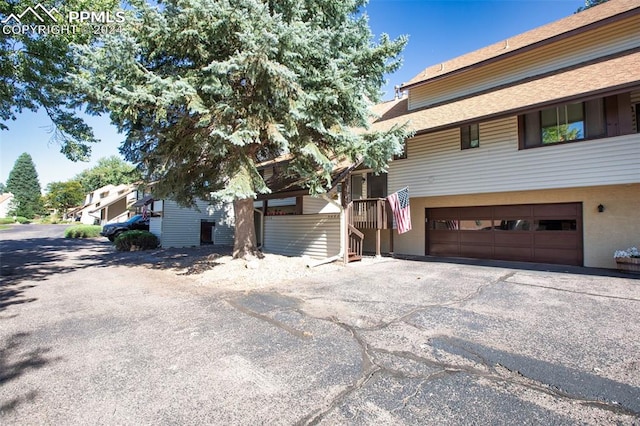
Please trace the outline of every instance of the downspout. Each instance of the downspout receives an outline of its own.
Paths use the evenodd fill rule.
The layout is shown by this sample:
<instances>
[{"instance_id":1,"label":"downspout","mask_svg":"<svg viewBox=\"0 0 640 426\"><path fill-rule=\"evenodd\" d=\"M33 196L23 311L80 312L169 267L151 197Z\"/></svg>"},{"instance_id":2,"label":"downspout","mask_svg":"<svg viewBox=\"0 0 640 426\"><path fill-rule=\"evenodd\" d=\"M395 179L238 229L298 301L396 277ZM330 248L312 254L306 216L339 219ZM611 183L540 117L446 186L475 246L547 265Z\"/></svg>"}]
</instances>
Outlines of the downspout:
<instances>
[{"instance_id":1,"label":"downspout","mask_svg":"<svg viewBox=\"0 0 640 426\"><path fill-rule=\"evenodd\" d=\"M264 247L264 239L265 233L264 226L265 228L264 217L264 213L262 209L258 209L254 208L254 212L258 212L260 215L260 219L261 223L260 224L260 244L258 248L263 249Z\"/></svg>"},{"instance_id":2,"label":"downspout","mask_svg":"<svg viewBox=\"0 0 640 426\"><path fill-rule=\"evenodd\" d=\"M325 194L322 194L322 198L328 202L338 207L340 212L340 248L338 254L327 258L307 263L307 267L311 268L343 259L344 257L346 242L346 232L345 215L345 211L342 205L329 197Z\"/></svg>"}]
</instances>

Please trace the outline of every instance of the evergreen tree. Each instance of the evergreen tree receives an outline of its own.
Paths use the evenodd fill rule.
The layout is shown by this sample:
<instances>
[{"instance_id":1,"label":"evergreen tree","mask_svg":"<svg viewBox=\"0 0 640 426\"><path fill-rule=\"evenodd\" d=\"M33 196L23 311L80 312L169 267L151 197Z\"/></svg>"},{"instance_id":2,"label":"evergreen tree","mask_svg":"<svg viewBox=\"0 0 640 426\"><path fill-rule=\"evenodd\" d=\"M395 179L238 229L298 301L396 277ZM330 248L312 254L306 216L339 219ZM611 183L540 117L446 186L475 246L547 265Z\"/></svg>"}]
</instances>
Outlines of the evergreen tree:
<instances>
[{"instance_id":1,"label":"evergreen tree","mask_svg":"<svg viewBox=\"0 0 640 426\"><path fill-rule=\"evenodd\" d=\"M97 142L90 127L76 115L79 97L69 84L67 74L77 66L71 51L71 44L76 43L84 44L94 42L93 32L79 24L77 31L57 34L41 34L28 30L6 32L0 36L0 114L0 130L8 130L8 122L15 119L17 114L25 110L38 111L41 107L51 119L53 132L53 140L60 144L61 151L68 159L86 161L89 157L91 143ZM89 3L85 0L55 0L42 3L36 0L5 0L0 3L0 21L8 20L6 26L10 29L16 22L10 16L20 16L20 26L44 24L35 13L24 13L31 7L43 16L42 5L46 5L54 17L59 18L67 15L69 11L85 11L89 7L96 12L112 10L119 4L119 0L93 0Z\"/></svg>"},{"instance_id":2,"label":"evergreen tree","mask_svg":"<svg viewBox=\"0 0 640 426\"><path fill-rule=\"evenodd\" d=\"M74 180L79 182L85 194L109 184L113 185L128 184L141 180L140 172L135 167L116 156L111 156L99 159L94 167L85 170L74 177Z\"/></svg>"},{"instance_id":3,"label":"evergreen tree","mask_svg":"<svg viewBox=\"0 0 640 426\"><path fill-rule=\"evenodd\" d=\"M305 178L311 195L327 191L334 158L341 156L355 160L361 158L376 171L384 170L392 156L401 152L406 132L402 126L383 133L371 133L353 130L366 128L370 117L369 108L379 97L385 74L396 70L400 63L398 56L406 43L406 36L391 41L385 34L375 43L362 9L366 0L167 0L154 6L139 1L133 9L140 22L126 27L126 32L106 39L104 45L81 48L77 56L83 60L84 71L76 76L76 83L94 108L109 110L112 120L127 136L121 150L127 160L139 165L156 184L156 196L173 198L183 205L192 205L196 197L234 201L235 219L234 257L243 257L256 251L252 201L257 194L271 192L255 167L258 162L283 154L292 154L294 158L283 173Z\"/></svg>"},{"instance_id":4,"label":"evergreen tree","mask_svg":"<svg viewBox=\"0 0 640 426\"><path fill-rule=\"evenodd\" d=\"M38 176L31 156L27 153L23 153L17 159L9 175L6 186L7 192L11 192L14 196L11 209L9 213L12 215L25 217L32 220L38 214L42 214L42 207L41 188L38 180Z\"/></svg>"}]
</instances>

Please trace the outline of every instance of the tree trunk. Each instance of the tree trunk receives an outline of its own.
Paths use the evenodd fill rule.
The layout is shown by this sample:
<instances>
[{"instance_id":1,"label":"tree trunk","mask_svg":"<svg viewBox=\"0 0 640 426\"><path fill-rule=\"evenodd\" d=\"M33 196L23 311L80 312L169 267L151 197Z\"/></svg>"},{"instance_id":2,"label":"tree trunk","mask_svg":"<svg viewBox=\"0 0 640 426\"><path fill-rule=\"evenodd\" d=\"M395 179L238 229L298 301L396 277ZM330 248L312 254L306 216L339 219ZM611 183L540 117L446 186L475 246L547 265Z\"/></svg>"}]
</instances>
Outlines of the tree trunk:
<instances>
[{"instance_id":1,"label":"tree trunk","mask_svg":"<svg viewBox=\"0 0 640 426\"><path fill-rule=\"evenodd\" d=\"M262 253L259 252L257 247L254 220L254 200L250 198L246 199L238 199L234 201L235 233L234 241L233 258L238 259L240 258L245 259L252 256L262 257Z\"/></svg>"}]
</instances>

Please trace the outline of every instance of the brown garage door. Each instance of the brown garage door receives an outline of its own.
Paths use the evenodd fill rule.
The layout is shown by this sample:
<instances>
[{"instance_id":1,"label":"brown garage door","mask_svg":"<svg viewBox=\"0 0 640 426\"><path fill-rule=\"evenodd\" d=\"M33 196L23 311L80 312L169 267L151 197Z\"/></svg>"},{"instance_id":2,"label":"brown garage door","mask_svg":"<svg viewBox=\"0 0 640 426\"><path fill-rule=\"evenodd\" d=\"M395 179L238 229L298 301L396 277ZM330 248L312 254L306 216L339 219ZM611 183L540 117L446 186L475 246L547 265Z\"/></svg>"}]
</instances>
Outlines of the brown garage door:
<instances>
[{"instance_id":1,"label":"brown garage door","mask_svg":"<svg viewBox=\"0 0 640 426\"><path fill-rule=\"evenodd\" d=\"M563 203L561 204L543 204L439 208L426 209L427 226L426 245L426 254L431 255L520 261L574 265L583 266L582 225L582 203Z\"/></svg>"}]
</instances>

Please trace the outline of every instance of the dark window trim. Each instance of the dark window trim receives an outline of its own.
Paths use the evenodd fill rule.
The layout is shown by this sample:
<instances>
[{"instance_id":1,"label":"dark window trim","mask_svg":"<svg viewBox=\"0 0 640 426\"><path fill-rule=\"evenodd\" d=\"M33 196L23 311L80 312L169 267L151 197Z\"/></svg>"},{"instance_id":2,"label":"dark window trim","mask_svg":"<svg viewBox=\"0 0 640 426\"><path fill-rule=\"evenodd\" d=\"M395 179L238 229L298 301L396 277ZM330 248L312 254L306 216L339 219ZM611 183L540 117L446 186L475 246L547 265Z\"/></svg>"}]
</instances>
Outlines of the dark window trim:
<instances>
[{"instance_id":1,"label":"dark window trim","mask_svg":"<svg viewBox=\"0 0 640 426\"><path fill-rule=\"evenodd\" d=\"M475 123L470 123L466 125L460 126L460 146L461 150L475 149L480 147L480 122L473 122ZM472 145L472 128L474 125L477 129L477 145Z\"/></svg>"},{"instance_id":2,"label":"dark window trim","mask_svg":"<svg viewBox=\"0 0 640 426\"><path fill-rule=\"evenodd\" d=\"M617 113L621 109L623 111L627 110L626 103L629 99L630 91L595 97L587 97L566 102L557 103L531 110L523 112L518 115L518 150L533 149L596 140L631 134L633 130L630 121L631 114L627 117L621 116ZM526 116L530 114L540 114L544 110L554 108L558 108L573 103L582 103L584 108L585 103L595 99L602 99L604 104L604 123L606 128L604 135L587 137L573 140L545 144L541 143L536 145L526 146ZM585 132L586 130L586 121L585 123ZM611 129L615 127L616 131Z\"/></svg>"},{"instance_id":3,"label":"dark window trim","mask_svg":"<svg viewBox=\"0 0 640 426\"><path fill-rule=\"evenodd\" d=\"M402 154L396 155L393 156L393 160L398 160L407 159L408 157L407 149L408 145L408 139L406 139L405 138L403 146L404 144L403 152Z\"/></svg>"},{"instance_id":4,"label":"dark window trim","mask_svg":"<svg viewBox=\"0 0 640 426\"><path fill-rule=\"evenodd\" d=\"M578 102L585 102L589 100L627 93L640 89L637 81L630 83L626 83L613 87L598 90L588 93L584 93L560 99L540 103L523 107L514 108L470 119L453 122L427 129L416 130L412 138L448 130L452 130L458 128L463 125L477 122L484 123L501 119L518 116L555 106L560 105ZM412 110L411 113L425 109L433 107L426 107L420 109ZM447 104L451 102L444 102L441 104Z\"/></svg>"}]
</instances>

